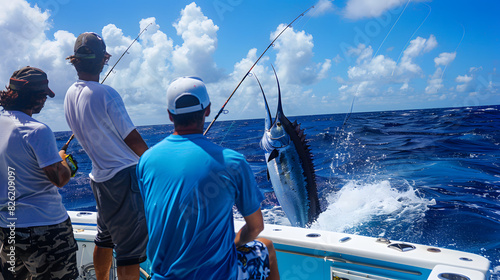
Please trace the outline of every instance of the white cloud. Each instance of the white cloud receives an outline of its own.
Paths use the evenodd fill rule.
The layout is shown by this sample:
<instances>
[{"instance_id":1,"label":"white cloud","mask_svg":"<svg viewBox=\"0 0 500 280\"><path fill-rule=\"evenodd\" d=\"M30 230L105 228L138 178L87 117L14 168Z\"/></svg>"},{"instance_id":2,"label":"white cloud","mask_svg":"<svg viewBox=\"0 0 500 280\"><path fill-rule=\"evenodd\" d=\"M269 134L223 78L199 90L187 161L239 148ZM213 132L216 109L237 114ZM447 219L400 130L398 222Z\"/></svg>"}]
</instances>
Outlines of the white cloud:
<instances>
[{"instance_id":1,"label":"white cloud","mask_svg":"<svg viewBox=\"0 0 500 280\"><path fill-rule=\"evenodd\" d=\"M172 63L174 67L180 75L196 75L204 77L205 81L215 81L220 78L221 74L214 61L213 55L217 47L217 36L218 26L214 24L212 20L207 18L202 12L200 7L193 2L185 7L181 12L181 17L179 21L174 24L177 34L181 36L184 42L181 46L176 46L173 52L173 58Z\"/></svg>"},{"instance_id":2,"label":"white cloud","mask_svg":"<svg viewBox=\"0 0 500 280\"><path fill-rule=\"evenodd\" d=\"M285 82L295 84L311 84L323 79L331 66L331 60L327 59L322 63L313 63L313 49L314 45L313 40L313 36L302 31L295 31L291 26L281 35L275 43L275 48L278 52L276 58L276 65L279 70L279 77ZM281 23L276 30L270 36L271 41L287 26Z\"/></svg>"},{"instance_id":3,"label":"white cloud","mask_svg":"<svg viewBox=\"0 0 500 280\"><path fill-rule=\"evenodd\" d=\"M151 23L147 30L141 35L141 40L134 43L116 66L115 70L105 82L119 91L127 104L133 104L137 105L145 103L158 104L163 104L164 100L165 88L170 80L174 77L174 70L170 68L170 61L172 60L173 42L162 32L157 24L155 18L143 19L140 23L141 30ZM107 45L108 52L114 55L108 64L114 65L117 59L123 54L126 49L132 43L133 38L124 36L122 30L112 24L103 27L102 35ZM154 113L153 110L147 110L144 114L150 112ZM133 80L129 77L135 77Z\"/></svg>"},{"instance_id":4,"label":"white cloud","mask_svg":"<svg viewBox=\"0 0 500 280\"><path fill-rule=\"evenodd\" d=\"M456 91L459 92L468 92L473 91L475 84L473 81L474 79L473 75L469 76L470 75L464 75L462 76L460 75L455 78L455 80L458 84L459 83L456 87ZM469 72L472 73L476 72L476 68L472 67Z\"/></svg>"},{"instance_id":5,"label":"white cloud","mask_svg":"<svg viewBox=\"0 0 500 280\"><path fill-rule=\"evenodd\" d=\"M402 58L399 63L390 58L383 55L378 55L373 58L373 51L372 47L359 44L356 48L352 48L347 51L349 55L357 57L355 66L349 66L347 73L350 82L339 90L343 96L352 95L370 97L370 98L384 94L392 95L413 90L410 85L411 80L422 76L422 69L414 61L415 58L433 50L437 45L437 40L432 34L427 38L418 37L410 42L409 46L404 50ZM400 91L398 92L390 85L398 84Z\"/></svg>"},{"instance_id":6,"label":"white cloud","mask_svg":"<svg viewBox=\"0 0 500 280\"><path fill-rule=\"evenodd\" d=\"M262 50L250 49L246 57L235 63L226 75L216 64L214 58L218 43L217 34L219 28L203 12L195 3L190 3L180 12L180 16L173 24L176 32L180 39L177 43L173 37L162 31L166 28L159 25L154 17L143 19L137 24L139 31L149 26L137 42L133 44L107 79L105 83L114 87L123 98L128 112L136 125L169 123L164 101L166 89L173 78L183 75L198 75L204 79L210 92L213 112L217 112L231 92L255 61ZM73 45L78 35L62 30L52 30L50 13L29 4L26 0L12 0L5 3L0 11L0 42L2 66L0 70L0 83L7 84L12 72L24 66L29 65L41 68L48 74L50 87L56 92L56 98L48 100L44 109L36 118L46 123L55 131L68 129L64 118L63 101L66 90L77 78L73 67L64 59L73 53ZM275 48L268 55L276 55L276 59L273 63L278 71L284 101L285 113L291 115L304 112L304 108L316 108L318 104L327 104L322 111L314 111L320 113L332 113L339 111L335 93L317 91L309 86L327 78L334 62L339 63L339 57L315 61L313 35L290 28L276 42ZM244 82L227 107L230 113L219 120L230 119L253 118L263 116L263 101L257 84L250 76ZM114 24L108 24L100 30L90 30L101 34L106 42L108 52L113 55L109 63L101 75L101 80L133 41L137 33L132 36L127 35L121 27ZM270 106L275 106L277 97L276 90L276 81L272 70L269 65L270 57L265 55L252 71L258 74L269 97ZM329 1L321 1L323 12L331 8ZM274 37L285 25L280 25L270 37ZM364 86L370 88L368 81ZM330 80L324 83L335 82Z\"/></svg>"},{"instance_id":7,"label":"white cloud","mask_svg":"<svg viewBox=\"0 0 500 280\"><path fill-rule=\"evenodd\" d=\"M426 88L425 87L425 92L428 94L437 94L443 87L443 81L442 77L443 71L440 67L438 67L435 72L432 76L428 81L428 84Z\"/></svg>"},{"instance_id":8,"label":"white cloud","mask_svg":"<svg viewBox=\"0 0 500 280\"><path fill-rule=\"evenodd\" d=\"M418 37L410 42L410 44L407 48L403 53L403 57L401 59L399 71L403 73L407 71L413 73L418 74L421 72L421 68L416 64L413 61L414 58L421 55L421 54L429 52L437 46L437 41L434 35L430 35L428 39L422 38L423 37Z\"/></svg>"},{"instance_id":9,"label":"white cloud","mask_svg":"<svg viewBox=\"0 0 500 280\"><path fill-rule=\"evenodd\" d=\"M418 56L423 53L429 52L437 46L437 41L434 35L431 34L428 39L422 38L423 37L418 37L410 42L410 44L404 52L404 56L402 57L408 57L412 58Z\"/></svg>"},{"instance_id":10,"label":"white cloud","mask_svg":"<svg viewBox=\"0 0 500 280\"><path fill-rule=\"evenodd\" d=\"M461 76L460 75L455 79L457 83L469 83L473 79L472 77L467 75Z\"/></svg>"},{"instance_id":11,"label":"white cloud","mask_svg":"<svg viewBox=\"0 0 500 280\"><path fill-rule=\"evenodd\" d=\"M326 14L335 10L334 6L331 0L319 0L314 6L314 10L312 10L311 15L315 17L317 17Z\"/></svg>"},{"instance_id":12,"label":"white cloud","mask_svg":"<svg viewBox=\"0 0 500 280\"><path fill-rule=\"evenodd\" d=\"M74 42L76 38L71 34L65 31L57 31L54 35L54 40L50 40L46 36L44 32L50 28L48 12L43 12L37 7L32 7L25 1L15 0L17 1L2 1L2 9L0 9L0 35L2 39L0 42L0 58L2 62L2 66L0 69L0 80L7 84L8 79L15 70L28 65L40 68L48 74L51 87L56 94L56 99L59 100L62 96L61 92L64 87L59 87L60 81L68 77L67 69L63 70L65 63L65 55L71 54Z\"/></svg>"},{"instance_id":13,"label":"white cloud","mask_svg":"<svg viewBox=\"0 0 500 280\"><path fill-rule=\"evenodd\" d=\"M344 13L345 17L352 19L357 19L366 18L377 17L389 10L400 6L406 3L408 0L388 0L384 1L362 0L349 0L345 8Z\"/></svg>"},{"instance_id":14,"label":"white cloud","mask_svg":"<svg viewBox=\"0 0 500 280\"><path fill-rule=\"evenodd\" d=\"M62 111L62 104L65 92L70 84L68 81L75 79L76 75L66 63L65 57L73 53L73 47L76 37L68 32L60 30L55 32L52 39L48 38L44 33L50 29L49 13L42 11L36 6L32 7L26 1L18 0L12 1L2 1L2 9L0 9L0 50L0 59L2 63L0 70L0 86L3 87L8 84L8 80L14 71L28 65L39 68L47 73L49 80L49 86L56 93L56 98L49 98L44 109L40 115L42 120L49 123L56 122L64 118Z\"/></svg>"},{"instance_id":15,"label":"white cloud","mask_svg":"<svg viewBox=\"0 0 500 280\"><path fill-rule=\"evenodd\" d=\"M446 66L448 66L456 57L456 52L451 53L443 52L445 53L441 53L438 57L437 56L434 60L436 67L441 65Z\"/></svg>"}]
</instances>

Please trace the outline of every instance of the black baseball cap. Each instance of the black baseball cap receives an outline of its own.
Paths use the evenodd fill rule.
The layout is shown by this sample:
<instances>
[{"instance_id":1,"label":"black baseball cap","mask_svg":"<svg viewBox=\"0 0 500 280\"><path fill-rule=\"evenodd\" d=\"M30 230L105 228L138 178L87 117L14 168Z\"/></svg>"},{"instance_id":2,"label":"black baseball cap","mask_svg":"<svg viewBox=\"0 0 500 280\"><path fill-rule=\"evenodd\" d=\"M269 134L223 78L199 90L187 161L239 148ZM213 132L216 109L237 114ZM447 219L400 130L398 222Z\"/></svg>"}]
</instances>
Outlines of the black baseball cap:
<instances>
[{"instance_id":1,"label":"black baseball cap","mask_svg":"<svg viewBox=\"0 0 500 280\"><path fill-rule=\"evenodd\" d=\"M39 69L34 67L26 66L14 72L10 79L9 87L11 90L22 91L29 91L36 92L43 91L52 98L56 95L54 93L48 86L48 81L46 73Z\"/></svg>"},{"instance_id":2,"label":"black baseball cap","mask_svg":"<svg viewBox=\"0 0 500 280\"><path fill-rule=\"evenodd\" d=\"M106 51L106 46L103 39L97 34L93 32L86 32L79 35L75 43L74 50L74 55L79 58L84 59L95 59L99 60L103 59L105 55L110 55ZM90 53L87 51L90 50Z\"/></svg>"}]
</instances>

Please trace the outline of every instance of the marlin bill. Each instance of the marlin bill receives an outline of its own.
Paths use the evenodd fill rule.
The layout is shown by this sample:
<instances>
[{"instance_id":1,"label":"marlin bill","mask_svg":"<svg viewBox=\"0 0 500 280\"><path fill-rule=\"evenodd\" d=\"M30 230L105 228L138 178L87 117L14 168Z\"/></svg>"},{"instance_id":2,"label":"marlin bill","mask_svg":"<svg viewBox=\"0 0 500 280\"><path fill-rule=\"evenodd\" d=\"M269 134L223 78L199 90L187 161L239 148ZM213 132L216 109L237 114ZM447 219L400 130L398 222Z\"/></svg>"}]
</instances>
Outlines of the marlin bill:
<instances>
[{"instance_id":1,"label":"marlin bill","mask_svg":"<svg viewBox=\"0 0 500 280\"><path fill-rule=\"evenodd\" d=\"M270 180L277 198L292 226L306 227L316 220L320 212L319 200L318 199L314 167L309 146L306 141L304 131L296 121L290 122L283 112L281 100L281 93L278 79L275 71L278 88L278 106L276 116L273 122L265 95L259 80L257 79L263 95L267 112L265 120L265 131L260 143L261 148L265 151L265 157L267 164L268 180Z\"/></svg>"}]
</instances>

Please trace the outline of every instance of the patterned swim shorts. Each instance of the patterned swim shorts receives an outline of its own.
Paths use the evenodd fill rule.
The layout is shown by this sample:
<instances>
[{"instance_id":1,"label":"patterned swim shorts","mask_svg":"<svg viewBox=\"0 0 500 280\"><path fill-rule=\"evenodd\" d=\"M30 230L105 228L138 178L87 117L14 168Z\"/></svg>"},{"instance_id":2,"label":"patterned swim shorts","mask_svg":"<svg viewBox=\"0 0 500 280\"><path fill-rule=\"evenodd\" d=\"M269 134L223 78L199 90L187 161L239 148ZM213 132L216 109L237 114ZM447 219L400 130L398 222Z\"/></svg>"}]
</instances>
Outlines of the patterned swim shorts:
<instances>
[{"instance_id":1,"label":"patterned swim shorts","mask_svg":"<svg viewBox=\"0 0 500 280\"><path fill-rule=\"evenodd\" d=\"M269 260L269 253L267 248L262 242L255 240L237 248L238 268L238 280L257 280L266 279L269 275L270 271Z\"/></svg>"},{"instance_id":2,"label":"patterned swim shorts","mask_svg":"<svg viewBox=\"0 0 500 280\"><path fill-rule=\"evenodd\" d=\"M15 228L15 235L7 228L0 228L0 244L2 248L0 254L2 275L5 280L16 279L44 279L63 280L76 279L78 276L76 261L77 244L74 238L72 226L69 217L66 221L55 225L20 228ZM9 236L14 236L15 245L10 243Z\"/></svg>"}]
</instances>

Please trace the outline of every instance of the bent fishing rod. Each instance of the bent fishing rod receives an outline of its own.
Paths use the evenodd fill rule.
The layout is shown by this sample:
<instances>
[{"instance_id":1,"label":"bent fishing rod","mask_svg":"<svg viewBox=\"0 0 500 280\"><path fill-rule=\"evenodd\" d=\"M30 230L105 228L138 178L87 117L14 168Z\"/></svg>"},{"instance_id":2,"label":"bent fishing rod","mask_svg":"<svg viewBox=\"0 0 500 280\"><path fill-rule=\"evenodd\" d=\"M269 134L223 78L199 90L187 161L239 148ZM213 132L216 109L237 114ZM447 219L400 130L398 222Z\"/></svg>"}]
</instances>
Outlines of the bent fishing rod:
<instances>
[{"instance_id":1,"label":"bent fishing rod","mask_svg":"<svg viewBox=\"0 0 500 280\"><path fill-rule=\"evenodd\" d=\"M214 123L220 115L224 110L225 107L242 83L250 73L254 67L259 61L271 46L273 46L275 41L298 19L301 17L311 9L315 7L313 6L312 6L306 10L298 16L283 29L273 40L255 62L246 73L237 85L236 87L230 95L225 102L222 107L207 128L203 134L204 135L206 135Z\"/></svg>"},{"instance_id":2,"label":"bent fishing rod","mask_svg":"<svg viewBox=\"0 0 500 280\"><path fill-rule=\"evenodd\" d=\"M128 51L131 47L139 38L147 29L152 23L152 22L145 27L131 43L108 72L104 78L101 82L102 85L107 78L113 71L115 67L126 53L128 53ZM73 133L71 136L65 144L61 149L62 150L66 151L70 143L74 138L75 135Z\"/></svg>"}]
</instances>

